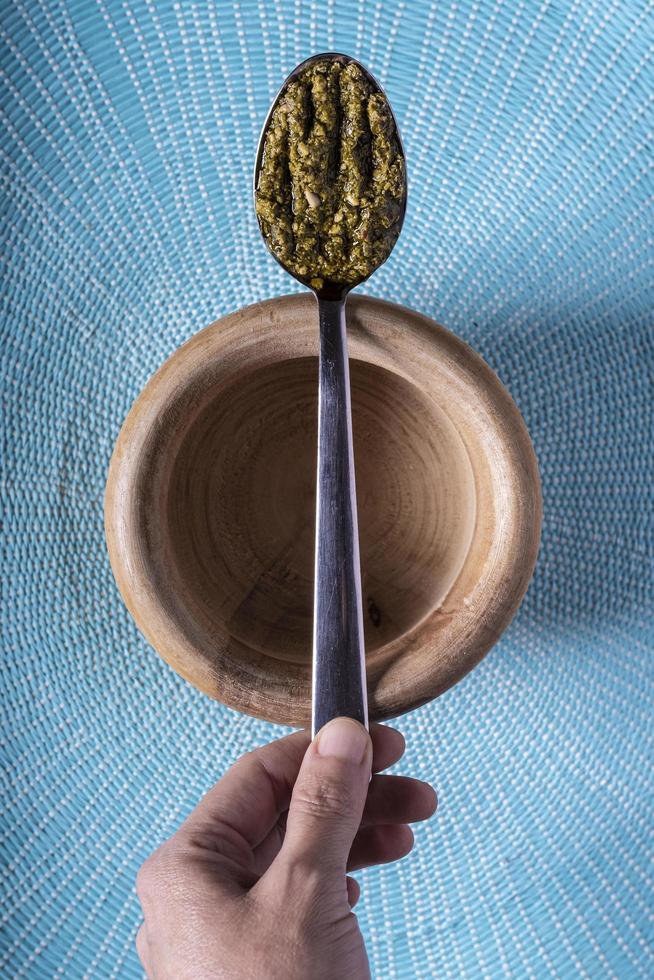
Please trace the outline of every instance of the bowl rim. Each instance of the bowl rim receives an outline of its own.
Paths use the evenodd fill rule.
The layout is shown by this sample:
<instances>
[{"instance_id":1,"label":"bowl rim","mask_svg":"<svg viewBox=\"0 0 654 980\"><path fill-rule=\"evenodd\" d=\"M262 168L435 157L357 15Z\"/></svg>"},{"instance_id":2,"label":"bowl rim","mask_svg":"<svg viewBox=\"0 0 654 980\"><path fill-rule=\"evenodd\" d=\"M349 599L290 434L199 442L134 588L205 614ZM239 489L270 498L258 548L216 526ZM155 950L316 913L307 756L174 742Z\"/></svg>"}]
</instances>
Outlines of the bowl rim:
<instances>
[{"instance_id":1,"label":"bowl rim","mask_svg":"<svg viewBox=\"0 0 654 980\"><path fill-rule=\"evenodd\" d=\"M412 656L412 684L392 688L401 675L393 667L369 671L370 718L376 720L397 716L435 698L461 679L482 659L510 623L529 585L537 558L542 520L542 499L537 461L527 429L516 404L488 364L466 343L428 317L405 306L355 293L347 302L349 357L370 361L401 375L424 391L444 382L460 401L449 402L450 411L467 409L464 421L472 434L484 432L490 453L506 487L509 512L484 590L484 599L462 606L463 584L452 620L441 608L384 648L397 666L398 656ZM176 602L144 555L138 501L154 439L181 432L175 406L195 385L200 394L209 377L225 378L254 371L258 364L318 355L318 331L314 323L315 301L311 294L296 293L253 304L225 316L192 336L161 365L135 400L121 428L110 462L105 495L105 534L113 573L124 601L141 632L162 658L188 682L224 704L266 720L295 726L309 723L310 693L306 691L307 670L287 662L284 666L284 685L263 690L261 682L266 659L249 650L251 661L244 671L242 658L235 659L233 642L222 649L220 638L211 664Z\"/></svg>"}]
</instances>

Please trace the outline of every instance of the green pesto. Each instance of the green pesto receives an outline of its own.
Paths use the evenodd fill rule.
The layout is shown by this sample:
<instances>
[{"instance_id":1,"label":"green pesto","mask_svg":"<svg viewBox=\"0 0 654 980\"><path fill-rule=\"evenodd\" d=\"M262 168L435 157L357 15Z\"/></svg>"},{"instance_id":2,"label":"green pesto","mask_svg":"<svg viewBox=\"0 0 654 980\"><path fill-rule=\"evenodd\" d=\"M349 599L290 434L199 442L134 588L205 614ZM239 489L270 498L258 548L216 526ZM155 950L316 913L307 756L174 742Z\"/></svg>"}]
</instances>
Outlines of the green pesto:
<instances>
[{"instance_id":1,"label":"green pesto","mask_svg":"<svg viewBox=\"0 0 654 980\"><path fill-rule=\"evenodd\" d=\"M356 63L327 58L310 64L288 84L273 112L264 140L262 159L254 196L259 223L270 249L288 270L318 290L327 282L351 287L369 276L390 254L400 230L406 195L405 164L389 103Z\"/></svg>"}]
</instances>

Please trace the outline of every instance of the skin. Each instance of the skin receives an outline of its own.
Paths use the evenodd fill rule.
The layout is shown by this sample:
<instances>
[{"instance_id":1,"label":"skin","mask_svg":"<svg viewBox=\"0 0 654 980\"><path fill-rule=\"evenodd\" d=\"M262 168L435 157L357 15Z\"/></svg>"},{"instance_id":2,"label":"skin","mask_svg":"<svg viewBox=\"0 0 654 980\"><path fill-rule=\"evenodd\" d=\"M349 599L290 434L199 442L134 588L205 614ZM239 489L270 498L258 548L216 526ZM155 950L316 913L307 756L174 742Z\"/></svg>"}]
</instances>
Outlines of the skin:
<instances>
[{"instance_id":1,"label":"skin","mask_svg":"<svg viewBox=\"0 0 654 980\"><path fill-rule=\"evenodd\" d=\"M255 193L255 205L262 233L275 256L297 277L318 290L327 282L351 287L369 276L390 254L400 230L406 195L405 164L389 104L357 64L339 59L323 59L311 64L289 83L273 112L264 143L262 161Z\"/></svg>"},{"instance_id":2,"label":"skin","mask_svg":"<svg viewBox=\"0 0 654 980\"><path fill-rule=\"evenodd\" d=\"M369 964L353 907L359 898L359 885L347 872L400 859L412 849L413 836L408 823L427 819L436 810L436 795L428 784L407 777L378 774L399 759L405 750L402 734L388 727L372 726L370 736L357 721L338 718L324 727L312 743L306 733L298 732L260 748L241 758L204 798L178 831L147 860L138 873L137 888L145 919L137 937L137 950L148 977L156 980L268 980L370 980Z\"/></svg>"}]
</instances>

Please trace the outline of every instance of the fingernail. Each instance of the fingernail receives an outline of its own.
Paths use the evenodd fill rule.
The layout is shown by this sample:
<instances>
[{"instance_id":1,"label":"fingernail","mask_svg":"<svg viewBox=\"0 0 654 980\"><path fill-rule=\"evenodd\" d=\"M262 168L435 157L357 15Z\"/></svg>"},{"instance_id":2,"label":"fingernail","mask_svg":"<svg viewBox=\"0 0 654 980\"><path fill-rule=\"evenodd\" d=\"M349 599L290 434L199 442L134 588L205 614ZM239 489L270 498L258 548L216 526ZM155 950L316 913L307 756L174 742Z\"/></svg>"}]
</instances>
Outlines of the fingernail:
<instances>
[{"instance_id":1,"label":"fingernail","mask_svg":"<svg viewBox=\"0 0 654 980\"><path fill-rule=\"evenodd\" d=\"M369 744L369 736L365 728L358 722L352 719L344 718L336 718L326 724L317 735L317 751L322 757L330 756L354 763L359 764L363 761Z\"/></svg>"}]
</instances>

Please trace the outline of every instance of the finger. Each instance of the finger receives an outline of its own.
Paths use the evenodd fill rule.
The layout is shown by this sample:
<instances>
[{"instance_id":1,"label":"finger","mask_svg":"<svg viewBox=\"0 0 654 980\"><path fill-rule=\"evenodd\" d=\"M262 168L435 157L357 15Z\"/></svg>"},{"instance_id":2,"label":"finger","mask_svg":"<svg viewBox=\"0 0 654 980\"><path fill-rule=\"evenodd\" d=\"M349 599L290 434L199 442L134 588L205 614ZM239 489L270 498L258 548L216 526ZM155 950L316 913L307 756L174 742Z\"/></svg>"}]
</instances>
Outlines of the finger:
<instances>
[{"instance_id":1,"label":"finger","mask_svg":"<svg viewBox=\"0 0 654 980\"><path fill-rule=\"evenodd\" d=\"M145 925L146 924L142 924L137 933L135 943L138 956L148 977L151 976L150 963L149 945Z\"/></svg>"},{"instance_id":2,"label":"finger","mask_svg":"<svg viewBox=\"0 0 654 980\"><path fill-rule=\"evenodd\" d=\"M403 755L405 748L405 740L400 732L388 726L373 723L369 728L373 747L373 771L377 772L397 762ZM285 835L286 813L282 812L268 833L256 846L254 870L258 876L263 875L279 852ZM415 806L404 813L398 810L397 815L393 817L392 802L387 816L381 816L376 803L369 812L369 823L409 822L426 818L419 813L414 816ZM371 788L375 786L377 777L373 777Z\"/></svg>"},{"instance_id":3,"label":"finger","mask_svg":"<svg viewBox=\"0 0 654 980\"><path fill-rule=\"evenodd\" d=\"M390 775L375 775L371 781L362 819L362 826L379 824L412 823L425 820L432 816L437 807L437 797L435 791L428 783L409 777Z\"/></svg>"},{"instance_id":4,"label":"finger","mask_svg":"<svg viewBox=\"0 0 654 980\"><path fill-rule=\"evenodd\" d=\"M341 884L349 852L361 820L371 772L372 744L366 729L358 722L348 718L337 718L325 725L307 750L292 794L287 820L285 837L279 854L269 870L273 877L300 870L294 877L301 882L310 876L315 885L320 880L325 886Z\"/></svg>"},{"instance_id":5,"label":"finger","mask_svg":"<svg viewBox=\"0 0 654 980\"><path fill-rule=\"evenodd\" d=\"M390 825L362 828L356 836L351 849L347 864L347 871L355 871L364 868L396 861L407 855L413 847L414 837L411 828L406 825L394 824Z\"/></svg>"},{"instance_id":6,"label":"finger","mask_svg":"<svg viewBox=\"0 0 654 980\"><path fill-rule=\"evenodd\" d=\"M395 802L397 797L402 795L402 790L391 785L388 792L391 797L384 813L379 796L383 796L381 786L377 786L377 779L382 777L374 776L370 785L363 822L373 823L412 822L425 819L432 814L435 805L431 810L426 802L422 806L414 800L411 786L406 787L410 797L404 810ZM373 747L373 772L377 773L398 761L405 751L405 741L402 733L393 728L379 724L372 724L369 729ZM279 852L285 834L286 814L282 813L277 822L266 837L257 847L256 862L256 869L259 876L265 872ZM427 795L435 795L427 784L419 783L427 788ZM370 801L370 790L373 790L373 799ZM420 781L408 780L409 784Z\"/></svg>"},{"instance_id":7,"label":"finger","mask_svg":"<svg viewBox=\"0 0 654 980\"><path fill-rule=\"evenodd\" d=\"M435 791L428 783L409 777L390 775L374 775L370 783L362 819L361 827L380 825L416 823L429 819L437 809L437 796ZM255 869L258 876L263 875L281 849L285 833L286 821L286 814L282 814L274 828L256 850L256 864Z\"/></svg>"},{"instance_id":8,"label":"finger","mask_svg":"<svg viewBox=\"0 0 654 980\"><path fill-rule=\"evenodd\" d=\"M370 734L373 745L373 772L379 772L396 763L403 756L406 746L405 739L401 732L391 727L373 723L370 727Z\"/></svg>"},{"instance_id":9,"label":"finger","mask_svg":"<svg viewBox=\"0 0 654 980\"><path fill-rule=\"evenodd\" d=\"M245 846L254 848L269 834L280 814L288 808L294 783L310 740L309 732L300 731L258 748L240 758L205 796L177 833L204 840L209 848L213 837L222 835L227 827L231 837L239 837Z\"/></svg>"},{"instance_id":10,"label":"finger","mask_svg":"<svg viewBox=\"0 0 654 980\"><path fill-rule=\"evenodd\" d=\"M361 890L358 882L353 878L347 875L346 880L348 899L348 903L352 909L357 903L360 897Z\"/></svg>"},{"instance_id":11,"label":"finger","mask_svg":"<svg viewBox=\"0 0 654 980\"><path fill-rule=\"evenodd\" d=\"M286 826L286 812L280 816L280 818L270 832L264 839L254 850L254 859L253 870L258 877L263 875L276 857L280 850L284 839Z\"/></svg>"}]
</instances>

